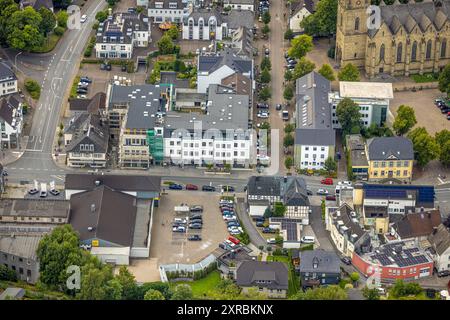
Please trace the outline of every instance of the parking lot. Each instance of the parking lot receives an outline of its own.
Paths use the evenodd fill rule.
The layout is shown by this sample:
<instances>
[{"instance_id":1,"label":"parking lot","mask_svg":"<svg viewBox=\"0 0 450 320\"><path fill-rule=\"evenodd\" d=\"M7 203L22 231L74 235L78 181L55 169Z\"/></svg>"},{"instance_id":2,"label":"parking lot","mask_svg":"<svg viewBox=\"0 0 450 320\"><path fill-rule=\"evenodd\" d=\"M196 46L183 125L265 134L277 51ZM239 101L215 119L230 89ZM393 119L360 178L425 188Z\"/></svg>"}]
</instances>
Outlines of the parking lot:
<instances>
[{"instance_id":1,"label":"parking lot","mask_svg":"<svg viewBox=\"0 0 450 320\"><path fill-rule=\"evenodd\" d=\"M152 239L150 251L150 258L158 258L158 265L170 263L196 263L212 252L217 248L219 243L224 241L228 235L226 225L220 213L218 203L220 198L220 194L196 191L169 191L161 197L160 207L156 209L153 222L152 233ZM172 232L172 223L174 218L185 218L186 214L175 214L174 207L184 203L190 206L203 205L203 228L200 230L189 230L185 233ZM187 238L195 234L201 235L202 241L188 241Z\"/></svg>"}]
</instances>

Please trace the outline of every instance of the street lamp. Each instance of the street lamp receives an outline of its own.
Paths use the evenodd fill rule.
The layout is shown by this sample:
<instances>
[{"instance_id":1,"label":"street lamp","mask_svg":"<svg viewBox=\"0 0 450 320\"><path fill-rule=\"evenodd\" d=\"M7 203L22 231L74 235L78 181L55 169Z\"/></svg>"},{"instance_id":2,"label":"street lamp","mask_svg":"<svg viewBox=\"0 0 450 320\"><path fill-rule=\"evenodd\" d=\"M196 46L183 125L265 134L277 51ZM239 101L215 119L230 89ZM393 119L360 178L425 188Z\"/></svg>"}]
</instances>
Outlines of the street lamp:
<instances>
[{"instance_id":1,"label":"street lamp","mask_svg":"<svg viewBox=\"0 0 450 320\"><path fill-rule=\"evenodd\" d=\"M20 52L17 54L16 54L15 58L15 62L14 67L15 65L16 70L20 70L19 69L17 65L17 58L20 54L24 53L22 51Z\"/></svg>"}]
</instances>

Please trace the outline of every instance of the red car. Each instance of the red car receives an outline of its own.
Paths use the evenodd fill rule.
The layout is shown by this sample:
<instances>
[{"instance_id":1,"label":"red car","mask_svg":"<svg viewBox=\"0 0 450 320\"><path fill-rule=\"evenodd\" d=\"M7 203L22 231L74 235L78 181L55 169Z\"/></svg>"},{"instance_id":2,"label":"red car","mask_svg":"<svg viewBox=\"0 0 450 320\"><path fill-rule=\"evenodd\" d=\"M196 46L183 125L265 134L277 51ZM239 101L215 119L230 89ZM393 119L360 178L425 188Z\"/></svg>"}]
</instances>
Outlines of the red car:
<instances>
[{"instance_id":1,"label":"red car","mask_svg":"<svg viewBox=\"0 0 450 320\"><path fill-rule=\"evenodd\" d=\"M198 186L191 184L187 184L186 186L186 190L198 190Z\"/></svg>"},{"instance_id":2,"label":"red car","mask_svg":"<svg viewBox=\"0 0 450 320\"><path fill-rule=\"evenodd\" d=\"M333 185L333 179L331 178L326 178L322 180L321 179L321 184L329 185Z\"/></svg>"},{"instance_id":3,"label":"red car","mask_svg":"<svg viewBox=\"0 0 450 320\"><path fill-rule=\"evenodd\" d=\"M230 241L237 245L240 243L240 240L234 237L230 236L228 238L229 242Z\"/></svg>"},{"instance_id":4,"label":"red car","mask_svg":"<svg viewBox=\"0 0 450 320\"><path fill-rule=\"evenodd\" d=\"M334 195L328 195L327 197L326 195L326 200L332 201L336 201L336 196Z\"/></svg>"}]
</instances>

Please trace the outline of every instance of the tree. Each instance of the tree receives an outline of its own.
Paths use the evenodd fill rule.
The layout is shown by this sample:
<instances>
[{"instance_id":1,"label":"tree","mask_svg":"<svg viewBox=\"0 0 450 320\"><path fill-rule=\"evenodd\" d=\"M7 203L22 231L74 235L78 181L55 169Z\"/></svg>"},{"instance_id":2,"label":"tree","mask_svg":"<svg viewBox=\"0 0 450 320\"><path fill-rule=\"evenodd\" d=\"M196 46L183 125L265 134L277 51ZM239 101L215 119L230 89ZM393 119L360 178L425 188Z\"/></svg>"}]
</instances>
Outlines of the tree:
<instances>
[{"instance_id":1,"label":"tree","mask_svg":"<svg viewBox=\"0 0 450 320\"><path fill-rule=\"evenodd\" d=\"M296 300L347 300L348 298L347 292L343 289L336 285L332 285L325 287L318 287L314 289L309 289L304 292L300 292L294 295L293 299Z\"/></svg>"},{"instance_id":2,"label":"tree","mask_svg":"<svg viewBox=\"0 0 450 320\"><path fill-rule=\"evenodd\" d=\"M79 239L78 235L73 229L71 225L64 225L55 228L50 234L46 234L41 240L38 246L37 254L40 264L40 276L39 281L43 284L55 289L60 289L65 285L67 277L70 276L65 272L70 265L79 265L82 258L81 250L79 246Z\"/></svg>"},{"instance_id":3,"label":"tree","mask_svg":"<svg viewBox=\"0 0 450 320\"><path fill-rule=\"evenodd\" d=\"M395 283L391 288L389 292L390 296L394 298L398 298L405 297L411 295L415 295L413 296L420 294L423 290L419 284L413 282L405 284L402 279L398 279Z\"/></svg>"},{"instance_id":4,"label":"tree","mask_svg":"<svg viewBox=\"0 0 450 320\"><path fill-rule=\"evenodd\" d=\"M108 12L106 11L100 11L96 14L95 19L98 20L99 22L103 22L107 19L108 15Z\"/></svg>"},{"instance_id":5,"label":"tree","mask_svg":"<svg viewBox=\"0 0 450 320\"><path fill-rule=\"evenodd\" d=\"M318 73L322 75L324 77L330 81L334 81L335 79L334 71L333 71L332 67L328 64L323 64L321 68L318 71Z\"/></svg>"},{"instance_id":6,"label":"tree","mask_svg":"<svg viewBox=\"0 0 450 320\"><path fill-rule=\"evenodd\" d=\"M260 79L261 83L269 83L271 80L271 76L270 72L266 69L265 69L261 72L260 77Z\"/></svg>"},{"instance_id":7,"label":"tree","mask_svg":"<svg viewBox=\"0 0 450 320\"><path fill-rule=\"evenodd\" d=\"M153 289L149 289L145 294L144 296L144 300L165 300L165 298L163 294L159 291Z\"/></svg>"},{"instance_id":8,"label":"tree","mask_svg":"<svg viewBox=\"0 0 450 320\"><path fill-rule=\"evenodd\" d=\"M42 18L41 24L40 25L40 29L41 31L44 35L46 37L48 33L52 31L56 26L56 20L55 16L52 11L44 7L41 7L38 11Z\"/></svg>"},{"instance_id":9,"label":"tree","mask_svg":"<svg viewBox=\"0 0 450 320\"><path fill-rule=\"evenodd\" d=\"M56 15L57 25L65 29L67 28L68 15L66 11L60 10Z\"/></svg>"},{"instance_id":10,"label":"tree","mask_svg":"<svg viewBox=\"0 0 450 320\"><path fill-rule=\"evenodd\" d=\"M355 282L359 281L360 277L359 273L357 272L352 272L350 275L350 279L354 282Z\"/></svg>"},{"instance_id":11,"label":"tree","mask_svg":"<svg viewBox=\"0 0 450 320\"><path fill-rule=\"evenodd\" d=\"M448 97L450 94L450 64L447 64L440 74L438 80L439 86L439 90L442 92L446 93Z\"/></svg>"},{"instance_id":12,"label":"tree","mask_svg":"<svg viewBox=\"0 0 450 320\"><path fill-rule=\"evenodd\" d=\"M268 24L264 24L263 29L262 27L262 32L265 36L266 35L270 32L270 28Z\"/></svg>"},{"instance_id":13,"label":"tree","mask_svg":"<svg viewBox=\"0 0 450 320\"><path fill-rule=\"evenodd\" d=\"M305 31L306 34L313 36L315 35L320 36L327 36L336 33L337 17L337 0L320 0L317 5L316 11L314 14L310 15L303 19L300 25Z\"/></svg>"},{"instance_id":14,"label":"tree","mask_svg":"<svg viewBox=\"0 0 450 320\"><path fill-rule=\"evenodd\" d=\"M261 63L260 67L262 71L263 70L268 69L266 70L271 70L271 62L269 58L268 57L264 57L261 62Z\"/></svg>"},{"instance_id":15,"label":"tree","mask_svg":"<svg viewBox=\"0 0 450 320\"><path fill-rule=\"evenodd\" d=\"M375 288L370 289L366 286L362 291L363 296L368 300L378 300L380 299L380 295L378 290Z\"/></svg>"},{"instance_id":16,"label":"tree","mask_svg":"<svg viewBox=\"0 0 450 320\"><path fill-rule=\"evenodd\" d=\"M179 31L177 26L176 25L172 25L166 33L172 40L177 40L179 35Z\"/></svg>"},{"instance_id":17,"label":"tree","mask_svg":"<svg viewBox=\"0 0 450 320\"><path fill-rule=\"evenodd\" d=\"M175 287L174 292L171 298L173 300L191 300L193 297L192 290L190 286L186 284L180 284Z\"/></svg>"},{"instance_id":18,"label":"tree","mask_svg":"<svg viewBox=\"0 0 450 320\"><path fill-rule=\"evenodd\" d=\"M290 101L293 97L294 93L293 91L293 87L291 85L287 85L284 90L283 95L283 96L286 101Z\"/></svg>"},{"instance_id":19,"label":"tree","mask_svg":"<svg viewBox=\"0 0 450 320\"><path fill-rule=\"evenodd\" d=\"M307 74L311 72L315 69L315 64L309 60L308 61L305 57L301 57L294 69L293 74L293 80L295 80L302 77Z\"/></svg>"},{"instance_id":20,"label":"tree","mask_svg":"<svg viewBox=\"0 0 450 320\"><path fill-rule=\"evenodd\" d=\"M285 133L287 134L292 133L295 129L295 125L291 123L287 124L286 123L284 130Z\"/></svg>"},{"instance_id":21,"label":"tree","mask_svg":"<svg viewBox=\"0 0 450 320\"><path fill-rule=\"evenodd\" d=\"M273 216L276 217L283 217L286 212L287 209L285 205L281 202L275 202L274 205Z\"/></svg>"},{"instance_id":22,"label":"tree","mask_svg":"<svg viewBox=\"0 0 450 320\"><path fill-rule=\"evenodd\" d=\"M26 90L31 96L32 98L36 100L39 99L41 90L40 86L37 81L36 81L33 79L26 79L24 85L24 86Z\"/></svg>"},{"instance_id":23,"label":"tree","mask_svg":"<svg viewBox=\"0 0 450 320\"><path fill-rule=\"evenodd\" d=\"M108 2L109 7L114 7L116 3L120 1L121 0L106 0L107 4Z\"/></svg>"},{"instance_id":24,"label":"tree","mask_svg":"<svg viewBox=\"0 0 450 320\"><path fill-rule=\"evenodd\" d=\"M289 156L285 158L285 163L284 161L285 166L288 170L294 165L294 161L292 157Z\"/></svg>"},{"instance_id":25,"label":"tree","mask_svg":"<svg viewBox=\"0 0 450 320\"><path fill-rule=\"evenodd\" d=\"M262 18L262 22L267 25L268 24L269 24L271 20L271 16L269 12L270 11L267 11L263 13Z\"/></svg>"},{"instance_id":26,"label":"tree","mask_svg":"<svg viewBox=\"0 0 450 320\"><path fill-rule=\"evenodd\" d=\"M134 275L132 275L126 267L127 266L121 266L119 270L119 274L115 277L121 285L122 289L122 300L133 300L137 298L137 287Z\"/></svg>"},{"instance_id":27,"label":"tree","mask_svg":"<svg viewBox=\"0 0 450 320\"><path fill-rule=\"evenodd\" d=\"M118 281L114 281L111 267L107 265L100 266L96 263L88 263L87 265L83 266L81 274L82 275L81 280L80 291L77 295L77 298L81 300L101 300L114 299L122 296L120 285Z\"/></svg>"},{"instance_id":28,"label":"tree","mask_svg":"<svg viewBox=\"0 0 450 320\"><path fill-rule=\"evenodd\" d=\"M324 169L331 173L332 172L336 172L337 168L337 164L333 157L329 156L326 160L324 164Z\"/></svg>"},{"instance_id":29,"label":"tree","mask_svg":"<svg viewBox=\"0 0 450 320\"><path fill-rule=\"evenodd\" d=\"M261 90L259 93L259 99L265 102L266 101L269 99L270 99L271 95L270 89L267 87L266 87L262 89Z\"/></svg>"},{"instance_id":30,"label":"tree","mask_svg":"<svg viewBox=\"0 0 450 320\"><path fill-rule=\"evenodd\" d=\"M150 290L155 290L161 292L166 300L170 300L172 293L170 289L170 287L168 283L160 282L152 282L150 283L145 283L141 286L138 287L138 291L139 291L137 299L144 299L145 293Z\"/></svg>"},{"instance_id":31,"label":"tree","mask_svg":"<svg viewBox=\"0 0 450 320\"><path fill-rule=\"evenodd\" d=\"M159 51L162 54L170 54L174 52L175 46L171 38L166 34L161 37L161 38L157 43Z\"/></svg>"},{"instance_id":32,"label":"tree","mask_svg":"<svg viewBox=\"0 0 450 320\"><path fill-rule=\"evenodd\" d=\"M360 80L360 76L359 71L357 67L351 63L347 63L343 68L342 67L338 74L338 79L341 81L351 81L356 82Z\"/></svg>"},{"instance_id":33,"label":"tree","mask_svg":"<svg viewBox=\"0 0 450 320\"><path fill-rule=\"evenodd\" d=\"M284 147L289 147L294 145L294 138L292 134L286 134L283 140L283 143Z\"/></svg>"},{"instance_id":34,"label":"tree","mask_svg":"<svg viewBox=\"0 0 450 320\"><path fill-rule=\"evenodd\" d=\"M0 265L0 280L9 281L13 281L13 282L17 281L17 277L15 272L4 265Z\"/></svg>"},{"instance_id":35,"label":"tree","mask_svg":"<svg viewBox=\"0 0 450 320\"><path fill-rule=\"evenodd\" d=\"M291 71L290 70L286 70L284 75L284 79L287 81L291 81L293 77L293 75Z\"/></svg>"},{"instance_id":36,"label":"tree","mask_svg":"<svg viewBox=\"0 0 450 320\"><path fill-rule=\"evenodd\" d=\"M7 37L7 41L10 47L21 50L30 51L43 45L43 36L40 31L42 19L41 15L30 6L29 6L22 10L16 11L12 14L7 27L8 36Z\"/></svg>"},{"instance_id":37,"label":"tree","mask_svg":"<svg viewBox=\"0 0 450 320\"><path fill-rule=\"evenodd\" d=\"M362 129L362 133L366 138L377 137L392 137L394 134L390 128L385 125L379 126L377 124L373 123L366 129L364 128Z\"/></svg>"},{"instance_id":38,"label":"tree","mask_svg":"<svg viewBox=\"0 0 450 320\"><path fill-rule=\"evenodd\" d=\"M13 13L19 10L19 6L13 1L15 0L0 0L0 43L6 43L8 36L9 32L8 31L8 25L10 24L10 20Z\"/></svg>"},{"instance_id":39,"label":"tree","mask_svg":"<svg viewBox=\"0 0 450 320\"><path fill-rule=\"evenodd\" d=\"M344 134L346 134L358 131L358 134L361 128L361 115L359 111L359 105L349 98L347 97L340 101L336 109L336 113L338 120L342 127Z\"/></svg>"},{"instance_id":40,"label":"tree","mask_svg":"<svg viewBox=\"0 0 450 320\"><path fill-rule=\"evenodd\" d=\"M417 123L414 110L410 107L406 105L401 105L398 109L393 125L393 129L394 129L396 134L400 136L404 135L405 134Z\"/></svg>"},{"instance_id":41,"label":"tree","mask_svg":"<svg viewBox=\"0 0 450 320\"><path fill-rule=\"evenodd\" d=\"M308 35L304 34L299 36L298 36L291 40L291 47L288 51L288 55L293 58L299 59L305 56L306 56L306 54L312 50L313 46L313 44L312 37Z\"/></svg>"},{"instance_id":42,"label":"tree","mask_svg":"<svg viewBox=\"0 0 450 320\"><path fill-rule=\"evenodd\" d=\"M285 32L284 35L284 39L287 40L291 40L294 36L292 29L288 28Z\"/></svg>"},{"instance_id":43,"label":"tree","mask_svg":"<svg viewBox=\"0 0 450 320\"><path fill-rule=\"evenodd\" d=\"M437 143L440 147L439 159L441 163L445 166L450 166L450 131L445 129L441 131L436 133L435 138L435 139Z\"/></svg>"},{"instance_id":44,"label":"tree","mask_svg":"<svg viewBox=\"0 0 450 320\"><path fill-rule=\"evenodd\" d=\"M439 155L439 147L434 138L429 135L426 129L422 127L418 127L410 132L408 135L412 142L416 160L419 166L423 167L430 161L438 157Z\"/></svg>"}]
</instances>

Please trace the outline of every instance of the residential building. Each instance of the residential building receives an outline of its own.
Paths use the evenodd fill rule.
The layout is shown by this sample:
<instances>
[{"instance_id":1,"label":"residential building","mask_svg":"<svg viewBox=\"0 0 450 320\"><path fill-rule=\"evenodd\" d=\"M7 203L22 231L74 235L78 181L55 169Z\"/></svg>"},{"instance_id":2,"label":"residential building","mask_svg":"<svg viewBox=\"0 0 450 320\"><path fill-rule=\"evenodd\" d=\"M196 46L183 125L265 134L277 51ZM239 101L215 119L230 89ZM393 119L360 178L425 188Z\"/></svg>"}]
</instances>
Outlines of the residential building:
<instances>
[{"instance_id":1,"label":"residential building","mask_svg":"<svg viewBox=\"0 0 450 320\"><path fill-rule=\"evenodd\" d=\"M336 112L338 103L345 98L350 98L359 106L361 117L361 122L363 126L368 127L373 124L377 126L383 126L385 123L389 112L389 103L393 96L392 83L370 82L354 82L340 81L339 84L340 88L339 92L332 92L329 96L329 101L332 107L332 122L333 128L340 129L341 127Z\"/></svg>"},{"instance_id":2,"label":"residential building","mask_svg":"<svg viewBox=\"0 0 450 320\"><path fill-rule=\"evenodd\" d=\"M296 112L295 116L296 122L294 153L294 162L296 167L302 169L322 169L328 156L334 158L335 150L335 132L331 124L331 116L328 95L330 91L330 81L314 71L296 80Z\"/></svg>"},{"instance_id":3,"label":"residential building","mask_svg":"<svg viewBox=\"0 0 450 320\"><path fill-rule=\"evenodd\" d=\"M67 155L67 165L70 167L81 167L102 168L106 167L109 136L108 124L97 114L91 114L86 112L79 115L70 122L69 126L65 128L64 135L65 148Z\"/></svg>"},{"instance_id":4,"label":"residential building","mask_svg":"<svg viewBox=\"0 0 450 320\"><path fill-rule=\"evenodd\" d=\"M412 143L410 139L403 137L376 137L368 140L366 149L369 165L369 180L374 181L388 179L395 179L402 182L405 181L411 181L413 172L414 152Z\"/></svg>"},{"instance_id":5,"label":"residential building","mask_svg":"<svg viewBox=\"0 0 450 320\"><path fill-rule=\"evenodd\" d=\"M253 103L253 82L249 78L245 76L240 73L235 73L226 77L221 80L221 84L225 86L230 87L237 92L236 93L236 94L243 95L247 95L249 98L249 110Z\"/></svg>"},{"instance_id":6,"label":"residential building","mask_svg":"<svg viewBox=\"0 0 450 320\"><path fill-rule=\"evenodd\" d=\"M99 28L97 29L95 50L97 58L122 59L131 59L133 55L133 49L136 47L148 47L151 40L150 24L148 22L148 17L141 14L131 13L115 13L114 15L110 15L107 20L99 24Z\"/></svg>"},{"instance_id":7,"label":"residential building","mask_svg":"<svg viewBox=\"0 0 450 320\"><path fill-rule=\"evenodd\" d=\"M433 232L441 223L441 216L439 210L432 210L430 211L424 211L416 213L411 213L404 215L400 221L393 223L391 227L389 236L402 241L413 241L419 244L427 239Z\"/></svg>"},{"instance_id":8,"label":"residential building","mask_svg":"<svg viewBox=\"0 0 450 320\"><path fill-rule=\"evenodd\" d=\"M236 280L236 269L240 262L245 261L252 261L256 259L256 257L249 255L248 249L245 247L240 247L236 249L227 250L223 250L223 253L217 257L217 268L221 273L221 277L225 279L229 279Z\"/></svg>"},{"instance_id":9,"label":"residential building","mask_svg":"<svg viewBox=\"0 0 450 320\"><path fill-rule=\"evenodd\" d=\"M280 262L247 261L243 261L238 266L236 272L236 284L241 287L243 292L247 292L251 288L256 288L261 293L266 294L268 298L287 298L288 282L288 268L284 263Z\"/></svg>"},{"instance_id":10,"label":"residential building","mask_svg":"<svg viewBox=\"0 0 450 320\"><path fill-rule=\"evenodd\" d=\"M289 27L293 32L294 34L298 34L303 33L303 29L300 25L303 19L315 12L316 0L301 0L296 2L291 3L290 8Z\"/></svg>"},{"instance_id":11,"label":"residential building","mask_svg":"<svg viewBox=\"0 0 450 320\"><path fill-rule=\"evenodd\" d=\"M197 64L198 68L197 77L197 89L199 93L206 93L208 88L212 84L221 84L222 80L236 73L238 73L246 77L253 85L253 79L254 61L247 58L243 58L236 55L229 48L214 55L199 55Z\"/></svg>"},{"instance_id":12,"label":"residential building","mask_svg":"<svg viewBox=\"0 0 450 320\"><path fill-rule=\"evenodd\" d=\"M244 57L252 57L257 55L257 49L253 45L253 39L254 35L252 30L245 27L239 27L231 32L230 31L231 41L232 42L226 43L226 46L231 47L235 53L239 56Z\"/></svg>"},{"instance_id":13,"label":"residential building","mask_svg":"<svg viewBox=\"0 0 450 320\"><path fill-rule=\"evenodd\" d=\"M370 237L367 231L361 226L357 213L348 204L344 204L337 208L327 208L326 219L326 230L330 232L331 238L339 252L345 256L352 257L355 251L367 252L370 247Z\"/></svg>"},{"instance_id":14,"label":"residential building","mask_svg":"<svg viewBox=\"0 0 450 320\"><path fill-rule=\"evenodd\" d=\"M184 15L187 11L184 5L182 0L150 0L148 7L148 17L153 19L153 23L173 22L171 23L181 23Z\"/></svg>"},{"instance_id":15,"label":"residential building","mask_svg":"<svg viewBox=\"0 0 450 320\"><path fill-rule=\"evenodd\" d=\"M281 202L286 207L285 218L300 219L304 225L309 224L310 203L307 194L306 183L302 178L290 176L285 177L279 176L251 176L247 184L247 202L249 207L248 212L250 216L263 216L267 208L272 208L276 202Z\"/></svg>"},{"instance_id":16,"label":"residential building","mask_svg":"<svg viewBox=\"0 0 450 320\"><path fill-rule=\"evenodd\" d=\"M1 149L20 148L20 139L23 127L23 105L17 96L13 95L7 96L9 97L0 98L0 118L1 140Z\"/></svg>"},{"instance_id":17,"label":"residential building","mask_svg":"<svg viewBox=\"0 0 450 320\"><path fill-rule=\"evenodd\" d=\"M39 11L39 9L44 8L45 8L53 12L54 10L53 0L20 0L19 5L20 3L20 9L22 9L22 10L27 7L30 6L36 11Z\"/></svg>"},{"instance_id":18,"label":"residential building","mask_svg":"<svg viewBox=\"0 0 450 320\"><path fill-rule=\"evenodd\" d=\"M11 227L12 233L14 228L19 226L26 228L37 226L45 227L47 231L52 226L67 224L69 217L69 202L64 200L34 199L25 199L3 198L0 201L0 222L3 227Z\"/></svg>"},{"instance_id":19,"label":"residential building","mask_svg":"<svg viewBox=\"0 0 450 320\"><path fill-rule=\"evenodd\" d=\"M106 108L106 94L102 92L98 92L91 98L85 99L77 98L69 99L69 104L70 116L77 116L82 113L97 114L104 116L106 115L105 106Z\"/></svg>"},{"instance_id":20,"label":"residential building","mask_svg":"<svg viewBox=\"0 0 450 320\"><path fill-rule=\"evenodd\" d=\"M301 240L304 228L302 227L309 224L309 217L307 213L304 213L303 218L292 218L287 215L284 217L269 217L269 227L272 229L278 230L278 234L283 240L282 248L286 249L298 249L303 245Z\"/></svg>"},{"instance_id":21,"label":"residential building","mask_svg":"<svg viewBox=\"0 0 450 320\"><path fill-rule=\"evenodd\" d=\"M431 245L430 251L433 258L435 267L438 272L445 271L450 271L450 233L448 229L442 224L437 227L433 228L432 233L428 236L428 240Z\"/></svg>"},{"instance_id":22,"label":"residential building","mask_svg":"<svg viewBox=\"0 0 450 320\"><path fill-rule=\"evenodd\" d=\"M299 269L302 287L305 289L319 286L338 285L341 278L340 260L334 251L327 251L320 249L316 250L305 250L300 253L300 265Z\"/></svg>"},{"instance_id":23,"label":"residential building","mask_svg":"<svg viewBox=\"0 0 450 320\"><path fill-rule=\"evenodd\" d=\"M363 180L367 181L368 177L369 165L366 152L366 146L365 141L361 134L352 134L346 136L346 140L345 149L348 154L349 160L349 164L351 167L353 177L357 180Z\"/></svg>"},{"instance_id":24,"label":"residential building","mask_svg":"<svg viewBox=\"0 0 450 320\"><path fill-rule=\"evenodd\" d=\"M352 263L354 267L366 277L368 277L376 273L379 274L381 282L393 282L398 279L409 280L416 280L431 276L433 272L433 261L426 252L418 247L413 243L409 242L407 243L400 241L383 245L368 253L355 252L352 257Z\"/></svg>"},{"instance_id":25,"label":"residential building","mask_svg":"<svg viewBox=\"0 0 450 320\"><path fill-rule=\"evenodd\" d=\"M389 5L382 1L379 5L378 19L376 23L379 27L366 23L370 1L351 0L338 2L336 41L336 49L335 60L341 67L350 62L364 70L370 79L378 75L385 76L408 76L412 74L436 73L449 63L450 54L447 48L449 33L449 0L437 1L410 2L406 4L396 1Z\"/></svg>"},{"instance_id":26,"label":"residential building","mask_svg":"<svg viewBox=\"0 0 450 320\"><path fill-rule=\"evenodd\" d=\"M0 97L18 92L18 81L16 76L11 67L9 66L4 62L0 60Z\"/></svg>"},{"instance_id":27,"label":"residential building","mask_svg":"<svg viewBox=\"0 0 450 320\"><path fill-rule=\"evenodd\" d=\"M229 7L233 10L249 10L254 12L255 10L255 0L224 0L223 2L224 8Z\"/></svg>"}]
</instances>

